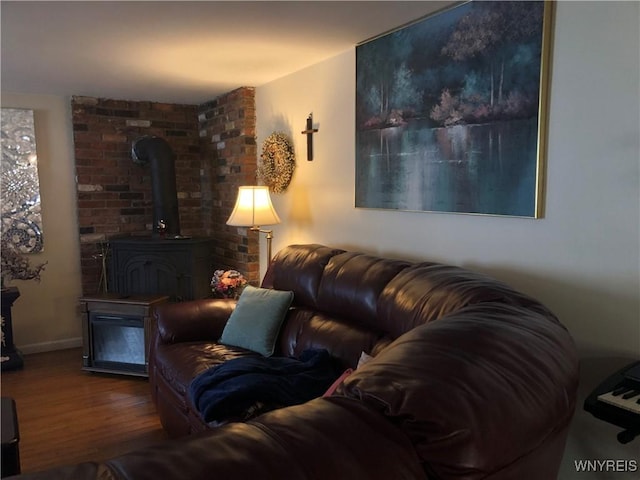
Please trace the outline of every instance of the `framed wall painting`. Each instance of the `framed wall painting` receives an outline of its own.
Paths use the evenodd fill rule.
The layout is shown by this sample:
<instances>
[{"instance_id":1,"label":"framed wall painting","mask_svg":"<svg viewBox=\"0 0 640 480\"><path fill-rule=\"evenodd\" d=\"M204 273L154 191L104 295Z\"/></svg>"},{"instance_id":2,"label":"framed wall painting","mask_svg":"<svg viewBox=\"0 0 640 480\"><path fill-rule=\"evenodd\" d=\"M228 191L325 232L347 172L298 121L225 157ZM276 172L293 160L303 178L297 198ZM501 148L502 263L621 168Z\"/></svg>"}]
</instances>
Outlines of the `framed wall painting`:
<instances>
[{"instance_id":1,"label":"framed wall painting","mask_svg":"<svg viewBox=\"0 0 640 480\"><path fill-rule=\"evenodd\" d=\"M355 207L366 208L475 214L537 218L542 216L546 131L547 89L550 54L552 3L539 1L471 1L436 13L404 27L356 46L356 152Z\"/></svg>"},{"instance_id":2,"label":"framed wall painting","mask_svg":"<svg viewBox=\"0 0 640 480\"><path fill-rule=\"evenodd\" d=\"M11 247L20 253L37 253L43 250L43 239L39 182L34 119L34 111L29 109L2 108L0 112L0 134L2 142L1 171L1 188L2 212L0 249Z\"/></svg>"}]
</instances>

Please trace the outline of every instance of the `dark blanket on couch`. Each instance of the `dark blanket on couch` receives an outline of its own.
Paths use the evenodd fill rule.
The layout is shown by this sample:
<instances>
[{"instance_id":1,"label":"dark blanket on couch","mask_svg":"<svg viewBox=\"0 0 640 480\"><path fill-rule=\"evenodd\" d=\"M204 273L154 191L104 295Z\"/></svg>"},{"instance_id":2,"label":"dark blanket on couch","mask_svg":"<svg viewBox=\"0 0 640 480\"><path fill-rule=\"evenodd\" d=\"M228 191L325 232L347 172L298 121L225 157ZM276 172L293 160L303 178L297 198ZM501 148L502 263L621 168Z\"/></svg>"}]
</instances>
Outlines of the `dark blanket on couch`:
<instances>
[{"instance_id":1,"label":"dark blanket on couch","mask_svg":"<svg viewBox=\"0 0 640 480\"><path fill-rule=\"evenodd\" d=\"M247 419L247 412L259 405L263 407L261 412L269 409L304 403L314 398L322 396L340 374L339 368L326 350L305 350L299 359L283 357L244 357L230 360L212 367L196 376L192 381L189 388L190 399L207 422L219 422L231 419Z\"/></svg>"}]
</instances>

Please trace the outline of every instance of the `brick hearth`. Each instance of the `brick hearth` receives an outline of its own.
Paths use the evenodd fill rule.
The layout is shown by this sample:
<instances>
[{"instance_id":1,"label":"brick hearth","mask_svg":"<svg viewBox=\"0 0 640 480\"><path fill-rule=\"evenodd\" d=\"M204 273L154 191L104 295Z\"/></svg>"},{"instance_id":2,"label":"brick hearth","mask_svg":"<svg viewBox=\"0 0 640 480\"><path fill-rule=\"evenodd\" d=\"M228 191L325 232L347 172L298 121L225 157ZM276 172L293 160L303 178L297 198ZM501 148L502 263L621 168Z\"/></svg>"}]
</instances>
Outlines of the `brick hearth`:
<instances>
[{"instance_id":1,"label":"brick hearth","mask_svg":"<svg viewBox=\"0 0 640 480\"><path fill-rule=\"evenodd\" d=\"M199 106L117 100L78 96L72 98L72 112L77 182L79 231L81 242L81 260L83 295L98 293L102 268L101 254L108 246L109 239L120 235L151 235L152 214L150 169L134 164L131 155L131 143L143 135L161 136L168 142L176 156L176 175L181 231L183 235L213 237L216 243L214 268L233 268L242 272L254 283L258 282L259 272L257 235L247 235L246 229L226 226L225 222L233 207L238 185L255 183L256 158L254 88L243 87Z\"/></svg>"}]
</instances>

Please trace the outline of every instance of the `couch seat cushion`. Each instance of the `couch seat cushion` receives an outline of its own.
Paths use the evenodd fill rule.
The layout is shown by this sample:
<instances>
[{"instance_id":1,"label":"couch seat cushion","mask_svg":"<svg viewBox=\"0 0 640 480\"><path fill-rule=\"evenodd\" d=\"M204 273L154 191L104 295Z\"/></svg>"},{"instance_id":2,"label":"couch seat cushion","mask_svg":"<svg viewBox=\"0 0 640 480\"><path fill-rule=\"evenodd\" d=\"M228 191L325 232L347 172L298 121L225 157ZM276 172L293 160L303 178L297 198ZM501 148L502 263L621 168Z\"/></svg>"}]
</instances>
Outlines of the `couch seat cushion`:
<instances>
[{"instance_id":1,"label":"couch seat cushion","mask_svg":"<svg viewBox=\"0 0 640 480\"><path fill-rule=\"evenodd\" d=\"M208 342L192 342L188 343L162 345L156 349L155 360L157 372L174 390L182 395L186 395L189 385L194 377L210 367L224 362L231 359L249 356L257 356L257 353L241 348Z\"/></svg>"}]
</instances>

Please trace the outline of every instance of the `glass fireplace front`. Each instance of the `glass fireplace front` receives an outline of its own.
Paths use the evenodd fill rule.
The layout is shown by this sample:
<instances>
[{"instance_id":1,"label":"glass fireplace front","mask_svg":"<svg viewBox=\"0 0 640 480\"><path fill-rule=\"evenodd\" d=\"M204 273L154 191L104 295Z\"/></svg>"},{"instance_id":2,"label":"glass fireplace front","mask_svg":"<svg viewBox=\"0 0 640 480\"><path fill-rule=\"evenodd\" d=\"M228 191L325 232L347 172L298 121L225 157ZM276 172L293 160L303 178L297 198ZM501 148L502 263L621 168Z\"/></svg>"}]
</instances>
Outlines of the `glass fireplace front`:
<instances>
[{"instance_id":1,"label":"glass fireplace front","mask_svg":"<svg viewBox=\"0 0 640 480\"><path fill-rule=\"evenodd\" d=\"M142 318L109 315L91 312L90 317L90 332L92 352L92 362L94 367L108 370L112 370L145 373L145 339L144 322Z\"/></svg>"}]
</instances>

